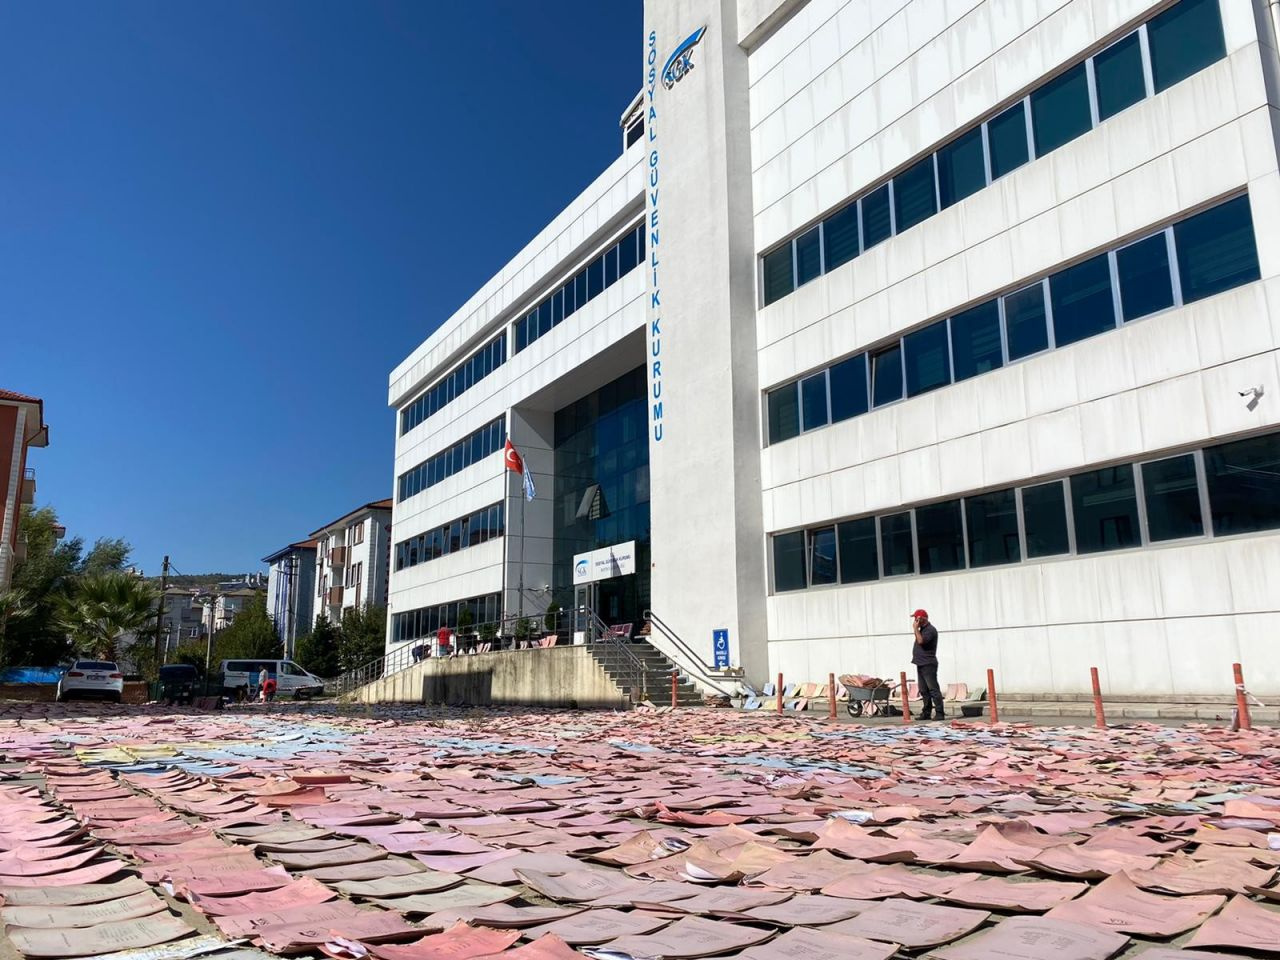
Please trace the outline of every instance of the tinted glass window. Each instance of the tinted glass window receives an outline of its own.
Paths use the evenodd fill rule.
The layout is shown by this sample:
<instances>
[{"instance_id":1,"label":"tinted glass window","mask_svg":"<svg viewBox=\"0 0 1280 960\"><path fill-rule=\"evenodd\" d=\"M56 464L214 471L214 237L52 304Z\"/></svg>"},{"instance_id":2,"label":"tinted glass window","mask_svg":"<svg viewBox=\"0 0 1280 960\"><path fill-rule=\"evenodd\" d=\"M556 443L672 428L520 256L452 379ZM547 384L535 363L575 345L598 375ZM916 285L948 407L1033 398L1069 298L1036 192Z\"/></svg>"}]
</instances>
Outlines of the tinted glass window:
<instances>
[{"instance_id":1,"label":"tinted glass window","mask_svg":"<svg viewBox=\"0 0 1280 960\"><path fill-rule=\"evenodd\" d=\"M1168 254L1168 244L1164 232L1119 250L1116 255L1123 319L1127 321L1154 313L1172 306L1174 301Z\"/></svg>"},{"instance_id":2,"label":"tinted glass window","mask_svg":"<svg viewBox=\"0 0 1280 960\"><path fill-rule=\"evenodd\" d=\"M1062 481L1053 481L1048 483L1025 488L1021 490L1027 557L1034 558L1063 554L1070 551L1063 485Z\"/></svg>"},{"instance_id":3,"label":"tinted glass window","mask_svg":"<svg viewBox=\"0 0 1280 960\"><path fill-rule=\"evenodd\" d=\"M906 387L908 396L918 395L951 383L948 344L947 323L942 321L908 335L904 339L906 363Z\"/></svg>"},{"instance_id":4,"label":"tinted glass window","mask_svg":"<svg viewBox=\"0 0 1280 960\"><path fill-rule=\"evenodd\" d=\"M1030 97L1033 131L1037 156L1042 156L1090 130L1092 126L1086 66L1083 62L1033 92Z\"/></svg>"},{"instance_id":5,"label":"tinted glass window","mask_svg":"<svg viewBox=\"0 0 1280 960\"><path fill-rule=\"evenodd\" d=\"M807 586L804 551L805 547L805 535L803 530L790 533L780 534L773 536L774 570L775 590L779 592L802 589Z\"/></svg>"},{"instance_id":6,"label":"tinted glass window","mask_svg":"<svg viewBox=\"0 0 1280 960\"><path fill-rule=\"evenodd\" d=\"M941 149L937 155L939 188L942 208L949 207L985 186L986 178L982 130L979 126Z\"/></svg>"},{"instance_id":7,"label":"tinted glass window","mask_svg":"<svg viewBox=\"0 0 1280 960\"><path fill-rule=\"evenodd\" d=\"M831 417L833 423L868 412L867 373L866 354L860 354L832 366L829 371L831 403Z\"/></svg>"},{"instance_id":8,"label":"tinted glass window","mask_svg":"<svg viewBox=\"0 0 1280 960\"><path fill-rule=\"evenodd\" d=\"M1131 465L1126 464L1071 476L1070 483L1077 552L1082 554L1139 546L1139 530L1133 470Z\"/></svg>"},{"instance_id":9,"label":"tinted glass window","mask_svg":"<svg viewBox=\"0 0 1280 960\"><path fill-rule=\"evenodd\" d=\"M769 419L769 435L770 443L777 443L791 438L799 434L799 405L796 384L790 384L769 393L768 397Z\"/></svg>"},{"instance_id":10,"label":"tinted glass window","mask_svg":"<svg viewBox=\"0 0 1280 960\"><path fill-rule=\"evenodd\" d=\"M912 545L911 516L909 511L880 518L881 542L881 549L884 565L884 575L889 576L902 575L914 573L915 568Z\"/></svg>"},{"instance_id":11,"label":"tinted glass window","mask_svg":"<svg viewBox=\"0 0 1280 960\"><path fill-rule=\"evenodd\" d=\"M1055 345L1061 347L1115 328L1115 316L1110 274L1109 258L1103 254L1053 275L1049 280L1052 302Z\"/></svg>"},{"instance_id":12,"label":"tinted glass window","mask_svg":"<svg viewBox=\"0 0 1280 960\"><path fill-rule=\"evenodd\" d=\"M827 425L829 421L827 413L826 372L807 377L801 383L802 421L804 431Z\"/></svg>"},{"instance_id":13,"label":"tinted glass window","mask_svg":"<svg viewBox=\"0 0 1280 960\"><path fill-rule=\"evenodd\" d=\"M1207 449L1204 456L1214 535L1225 535L1275 529L1280 527L1280 435L1273 434L1234 442Z\"/></svg>"},{"instance_id":14,"label":"tinted glass window","mask_svg":"<svg viewBox=\"0 0 1280 960\"><path fill-rule=\"evenodd\" d=\"M592 299L599 295L603 288L603 258L601 257L589 263L586 269L587 277L587 298Z\"/></svg>"},{"instance_id":15,"label":"tinted glass window","mask_svg":"<svg viewBox=\"0 0 1280 960\"><path fill-rule=\"evenodd\" d=\"M954 367L954 378L957 382L1000 367L1002 363L1002 349L998 300L991 300L954 316L950 320L951 342Z\"/></svg>"},{"instance_id":16,"label":"tinted glass window","mask_svg":"<svg viewBox=\"0 0 1280 960\"><path fill-rule=\"evenodd\" d=\"M861 199L861 216L863 239L862 248L866 250L888 238L892 234L889 184L887 183Z\"/></svg>"},{"instance_id":17,"label":"tinted glass window","mask_svg":"<svg viewBox=\"0 0 1280 960\"><path fill-rule=\"evenodd\" d=\"M638 235L634 231L620 241L620 272L625 275L637 266L639 259L637 244ZM568 312L572 311L567 304ZM573 294L570 290L570 300Z\"/></svg>"},{"instance_id":18,"label":"tinted glass window","mask_svg":"<svg viewBox=\"0 0 1280 960\"><path fill-rule=\"evenodd\" d=\"M921 507L915 510L920 574L924 574L950 571L964 568L964 547L960 500L955 500Z\"/></svg>"},{"instance_id":19,"label":"tinted glass window","mask_svg":"<svg viewBox=\"0 0 1280 960\"><path fill-rule=\"evenodd\" d=\"M903 378L900 346L895 345L872 356L873 392L873 406L880 406L901 399L903 395Z\"/></svg>"},{"instance_id":20,"label":"tinted glass window","mask_svg":"<svg viewBox=\"0 0 1280 960\"><path fill-rule=\"evenodd\" d=\"M1158 93L1225 56L1225 43L1217 0L1182 0L1174 7L1150 21L1147 27L1155 89Z\"/></svg>"},{"instance_id":21,"label":"tinted glass window","mask_svg":"<svg viewBox=\"0 0 1280 960\"><path fill-rule=\"evenodd\" d=\"M836 553L836 535L834 526L830 526L809 531L810 556L809 560L810 580L812 585L834 584L837 580Z\"/></svg>"},{"instance_id":22,"label":"tinted glass window","mask_svg":"<svg viewBox=\"0 0 1280 960\"><path fill-rule=\"evenodd\" d=\"M826 265L828 271L855 258L859 252L858 219L858 204L853 203L829 217L823 224L823 229Z\"/></svg>"},{"instance_id":23,"label":"tinted glass window","mask_svg":"<svg viewBox=\"0 0 1280 960\"><path fill-rule=\"evenodd\" d=\"M1189 303L1258 279L1260 275L1248 196L1244 195L1212 208L1177 224L1173 227L1183 299Z\"/></svg>"},{"instance_id":24,"label":"tinted glass window","mask_svg":"<svg viewBox=\"0 0 1280 960\"><path fill-rule=\"evenodd\" d=\"M605 271L604 284L607 287L617 282L618 274L619 252L617 246L608 250L604 257Z\"/></svg>"},{"instance_id":25,"label":"tinted glass window","mask_svg":"<svg viewBox=\"0 0 1280 960\"><path fill-rule=\"evenodd\" d=\"M966 498L964 502L966 513L969 565L975 567L1020 562L1021 556L1017 520L1015 491L1011 488Z\"/></svg>"},{"instance_id":26,"label":"tinted glass window","mask_svg":"<svg viewBox=\"0 0 1280 960\"><path fill-rule=\"evenodd\" d=\"M797 286L803 285L821 274L821 253L819 228L815 227L796 239L796 256Z\"/></svg>"},{"instance_id":27,"label":"tinted glass window","mask_svg":"<svg viewBox=\"0 0 1280 960\"><path fill-rule=\"evenodd\" d=\"M1047 349L1048 343L1043 286L1038 283L1008 295L1004 298L1005 318L1009 360L1015 360Z\"/></svg>"},{"instance_id":28,"label":"tinted glass window","mask_svg":"<svg viewBox=\"0 0 1280 960\"><path fill-rule=\"evenodd\" d=\"M987 123L992 179L997 179L1026 163L1028 159L1028 145L1024 103L1020 101Z\"/></svg>"},{"instance_id":29,"label":"tinted glass window","mask_svg":"<svg viewBox=\"0 0 1280 960\"><path fill-rule=\"evenodd\" d=\"M937 213L936 195L932 154L894 178L893 192L896 211L896 232L901 232Z\"/></svg>"},{"instance_id":30,"label":"tinted glass window","mask_svg":"<svg viewBox=\"0 0 1280 960\"><path fill-rule=\"evenodd\" d=\"M841 583L852 583L876 580L879 576L879 563L874 517L840 523L837 527Z\"/></svg>"},{"instance_id":31,"label":"tinted glass window","mask_svg":"<svg viewBox=\"0 0 1280 960\"><path fill-rule=\"evenodd\" d=\"M792 265L792 253L791 246L789 243L765 256L763 265L764 299L765 304L771 303L790 293L794 289Z\"/></svg>"},{"instance_id":32,"label":"tinted glass window","mask_svg":"<svg viewBox=\"0 0 1280 960\"><path fill-rule=\"evenodd\" d=\"M1140 39L1136 31L1094 57L1095 84L1100 120L1105 120L1143 99L1146 93Z\"/></svg>"},{"instance_id":33,"label":"tinted glass window","mask_svg":"<svg viewBox=\"0 0 1280 960\"><path fill-rule=\"evenodd\" d=\"M1202 535L1203 523L1194 457L1190 454L1141 465L1149 539L1153 542Z\"/></svg>"}]
</instances>

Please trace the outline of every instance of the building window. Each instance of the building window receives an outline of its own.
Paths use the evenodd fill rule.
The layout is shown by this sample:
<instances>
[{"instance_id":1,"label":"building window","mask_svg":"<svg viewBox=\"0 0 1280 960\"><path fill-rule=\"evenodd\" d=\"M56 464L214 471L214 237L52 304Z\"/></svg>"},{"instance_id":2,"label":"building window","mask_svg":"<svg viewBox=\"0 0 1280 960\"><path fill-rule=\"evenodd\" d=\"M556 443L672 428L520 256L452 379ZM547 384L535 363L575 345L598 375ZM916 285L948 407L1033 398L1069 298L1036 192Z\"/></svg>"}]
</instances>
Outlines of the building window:
<instances>
[{"instance_id":1,"label":"building window","mask_svg":"<svg viewBox=\"0 0 1280 960\"><path fill-rule=\"evenodd\" d=\"M1003 297L1008 354L1010 360L1020 359L1046 350L1049 346L1043 282L1038 281L1027 287Z\"/></svg>"},{"instance_id":2,"label":"building window","mask_svg":"<svg viewBox=\"0 0 1280 960\"><path fill-rule=\"evenodd\" d=\"M1133 468L1127 464L1074 475L1070 478L1076 549L1081 554L1129 548L1140 544L1137 506Z\"/></svg>"},{"instance_id":3,"label":"building window","mask_svg":"<svg viewBox=\"0 0 1280 960\"><path fill-rule=\"evenodd\" d=\"M1147 26L1155 91L1160 92L1225 57L1225 41L1217 0L1183 0L1153 19Z\"/></svg>"},{"instance_id":4,"label":"building window","mask_svg":"<svg viewBox=\"0 0 1280 960\"><path fill-rule=\"evenodd\" d=\"M1173 228L1183 300L1190 303L1261 278L1248 195L1242 195L1175 224Z\"/></svg>"},{"instance_id":5,"label":"building window","mask_svg":"<svg viewBox=\"0 0 1280 960\"><path fill-rule=\"evenodd\" d=\"M810 585L822 585L837 583L836 534L834 526L828 526L809 531L809 566Z\"/></svg>"},{"instance_id":6,"label":"building window","mask_svg":"<svg viewBox=\"0 0 1280 960\"><path fill-rule=\"evenodd\" d=\"M915 570L912 535L911 511L880 517L881 547L884 576L895 576L912 574Z\"/></svg>"},{"instance_id":7,"label":"building window","mask_svg":"<svg viewBox=\"0 0 1280 960\"><path fill-rule=\"evenodd\" d=\"M947 324L944 320L907 335L903 340L906 370L906 391L908 396L916 396L949 384L952 378L950 361Z\"/></svg>"},{"instance_id":8,"label":"building window","mask_svg":"<svg viewBox=\"0 0 1280 960\"><path fill-rule=\"evenodd\" d=\"M428 418L500 367L506 361L506 335L504 331L469 357L442 380L402 410L400 418L400 434L404 434Z\"/></svg>"},{"instance_id":9,"label":"building window","mask_svg":"<svg viewBox=\"0 0 1280 960\"><path fill-rule=\"evenodd\" d=\"M1157 461L1145 463L1141 466L1143 493L1149 540L1155 542L1203 535L1204 528L1195 458L1191 453Z\"/></svg>"},{"instance_id":10,"label":"building window","mask_svg":"<svg viewBox=\"0 0 1280 960\"><path fill-rule=\"evenodd\" d=\"M802 530L791 533L777 535L773 539L774 579L776 590L780 592L804 589L807 585L807 578L805 566L805 535Z\"/></svg>"},{"instance_id":11,"label":"building window","mask_svg":"<svg viewBox=\"0 0 1280 960\"><path fill-rule=\"evenodd\" d=\"M951 345L954 368L954 378L958 382L998 368L1003 364L999 301L992 300L955 315L950 320Z\"/></svg>"},{"instance_id":12,"label":"building window","mask_svg":"<svg viewBox=\"0 0 1280 960\"><path fill-rule=\"evenodd\" d=\"M983 188L987 185L982 127L978 127L961 136L940 150L937 155L940 198L942 207L947 208Z\"/></svg>"},{"instance_id":13,"label":"building window","mask_svg":"<svg viewBox=\"0 0 1280 960\"><path fill-rule=\"evenodd\" d=\"M829 424L827 394L827 375L825 371L800 381L802 417L802 427L807 431Z\"/></svg>"},{"instance_id":14,"label":"building window","mask_svg":"<svg viewBox=\"0 0 1280 960\"><path fill-rule=\"evenodd\" d=\"M974 568L1019 562L1022 557L1018 529L1016 494L1013 488L964 498L969 565Z\"/></svg>"},{"instance_id":15,"label":"building window","mask_svg":"<svg viewBox=\"0 0 1280 960\"><path fill-rule=\"evenodd\" d=\"M812 528L773 535L776 591L869 582L884 578L975 569L1069 555L1085 555L1210 535L1217 537L1280 529L1280 434L1276 432L1137 464L1127 463L1078 472L1067 477L1021 487L974 493L964 498L906 508L891 514L828 522ZM1206 508L1213 525L1205 524Z\"/></svg>"},{"instance_id":16,"label":"building window","mask_svg":"<svg viewBox=\"0 0 1280 960\"><path fill-rule=\"evenodd\" d=\"M847 201L823 221L823 232L805 231L764 256L762 302L769 305L822 272L832 270L879 243L931 217L1034 159L1048 154L1125 109L1222 59L1226 52L1217 0L1182 0L1091 57L1081 58L1014 103L998 109L936 150L918 158L888 180ZM861 243L852 242L860 218ZM1154 78L1154 90L1147 90L1148 71ZM800 270L793 270L793 255Z\"/></svg>"},{"instance_id":17,"label":"building window","mask_svg":"<svg viewBox=\"0 0 1280 960\"><path fill-rule=\"evenodd\" d=\"M923 574L944 572L963 569L965 565L965 552L961 504L958 499L916 508L915 512L919 570Z\"/></svg>"},{"instance_id":18,"label":"building window","mask_svg":"<svg viewBox=\"0 0 1280 960\"><path fill-rule=\"evenodd\" d=\"M860 354L852 358L833 365L829 371L832 422L838 422L868 412L867 360L865 354Z\"/></svg>"},{"instance_id":19,"label":"building window","mask_svg":"<svg viewBox=\"0 0 1280 960\"><path fill-rule=\"evenodd\" d=\"M857 583L879 579L879 559L875 517L868 517L844 522L837 525L840 578L842 583Z\"/></svg>"},{"instance_id":20,"label":"building window","mask_svg":"<svg viewBox=\"0 0 1280 960\"><path fill-rule=\"evenodd\" d=\"M1099 120L1104 121L1142 100L1146 95L1144 68L1139 32L1135 31L1099 53L1093 58Z\"/></svg>"},{"instance_id":21,"label":"building window","mask_svg":"<svg viewBox=\"0 0 1280 960\"><path fill-rule=\"evenodd\" d=\"M644 259L644 223L631 229L545 298L542 302L528 310L525 316L515 320L515 352L519 352L547 333L638 266Z\"/></svg>"},{"instance_id":22,"label":"building window","mask_svg":"<svg viewBox=\"0 0 1280 960\"><path fill-rule=\"evenodd\" d=\"M1248 196L1243 194L1113 251L1104 253L907 334L870 352L874 407L902 399L904 354L906 395L912 396L998 368L1004 363L1068 345L1116 327L1116 301L1127 321L1170 307L1180 286L1186 303L1259 279L1260 272ZM861 400L866 354L860 354L829 367L830 423L866 412ZM799 426L795 382L769 391L770 444L797 435ZM1169 247L1176 247L1175 263L1171 265Z\"/></svg>"},{"instance_id":23,"label":"building window","mask_svg":"<svg viewBox=\"0 0 1280 960\"><path fill-rule=\"evenodd\" d=\"M777 443L791 438L799 434L799 404L796 384L793 383L774 391L770 392L768 396L770 443Z\"/></svg>"},{"instance_id":24,"label":"building window","mask_svg":"<svg viewBox=\"0 0 1280 960\"><path fill-rule=\"evenodd\" d=\"M825 220L823 224L823 240L825 255L825 270L829 271L857 257L860 251L858 208L857 203L851 203Z\"/></svg>"},{"instance_id":25,"label":"building window","mask_svg":"<svg viewBox=\"0 0 1280 960\"><path fill-rule=\"evenodd\" d=\"M1035 148L1038 157L1055 150L1089 131L1092 126L1090 100L1086 64L1080 63L1042 86L1031 94L1030 102Z\"/></svg>"},{"instance_id":26,"label":"building window","mask_svg":"<svg viewBox=\"0 0 1280 960\"><path fill-rule=\"evenodd\" d=\"M871 356L873 378L872 383L873 406L878 407L902 399L903 393L903 377L901 348L898 343Z\"/></svg>"},{"instance_id":27,"label":"building window","mask_svg":"<svg viewBox=\"0 0 1280 960\"><path fill-rule=\"evenodd\" d=\"M1123 319L1127 321L1158 312L1175 305L1169 260L1169 243L1167 232L1162 232L1118 250L1116 256Z\"/></svg>"},{"instance_id":28,"label":"building window","mask_svg":"<svg viewBox=\"0 0 1280 960\"><path fill-rule=\"evenodd\" d=\"M351 527L351 537L350 541L352 545L357 545L363 543L365 538L365 524L363 521Z\"/></svg>"},{"instance_id":29,"label":"building window","mask_svg":"<svg viewBox=\"0 0 1280 960\"><path fill-rule=\"evenodd\" d=\"M1214 535L1247 533L1280 528L1280 434L1272 434L1228 443L1209 448L1205 451L1204 462Z\"/></svg>"},{"instance_id":30,"label":"building window","mask_svg":"<svg viewBox=\"0 0 1280 960\"><path fill-rule=\"evenodd\" d=\"M1049 279L1055 346L1062 347L1115 328L1116 324L1109 258L1105 253L1052 275Z\"/></svg>"},{"instance_id":31,"label":"building window","mask_svg":"<svg viewBox=\"0 0 1280 960\"><path fill-rule=\"evenodd\" d=\"M449 448L412 468L398 478L397 495L399 501L404 501L501 449L505 440L504 417L499 417Z\"/></svg>"}]
</instances>

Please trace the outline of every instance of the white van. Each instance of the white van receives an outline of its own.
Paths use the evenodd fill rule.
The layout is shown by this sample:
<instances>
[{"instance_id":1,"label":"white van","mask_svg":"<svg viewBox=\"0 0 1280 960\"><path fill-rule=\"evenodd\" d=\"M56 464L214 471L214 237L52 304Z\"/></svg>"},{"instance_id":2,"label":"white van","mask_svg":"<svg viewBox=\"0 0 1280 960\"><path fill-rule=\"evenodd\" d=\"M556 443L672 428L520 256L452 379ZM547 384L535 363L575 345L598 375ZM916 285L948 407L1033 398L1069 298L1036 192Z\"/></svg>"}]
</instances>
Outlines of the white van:
<instances>
[{"instance_id":1,"label":"white van","mask_svg":"<svg viewBox=\"0 0 1280 960\"><path fill-rule=\"evenodd\" d=\"M323 693L324 681L290 660L224 660L221 664L224 692L235 699L243 688L246 698L253 699L257 697L260 672L265 667L270 678L277 682L276 698L290 696L300 699Z\"/></svg>"}]
</instances>

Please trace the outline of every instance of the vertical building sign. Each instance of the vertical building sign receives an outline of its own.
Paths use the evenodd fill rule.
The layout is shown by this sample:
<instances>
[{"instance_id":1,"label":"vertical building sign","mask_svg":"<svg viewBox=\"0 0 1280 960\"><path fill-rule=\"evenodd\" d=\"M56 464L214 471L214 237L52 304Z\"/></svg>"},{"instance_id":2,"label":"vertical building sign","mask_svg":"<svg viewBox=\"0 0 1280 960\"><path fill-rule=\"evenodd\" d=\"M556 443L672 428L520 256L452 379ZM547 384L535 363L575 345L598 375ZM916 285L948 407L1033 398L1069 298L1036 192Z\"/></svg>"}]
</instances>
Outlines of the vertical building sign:
<instances>
[{"instance_id":1,"label":"vertical building sign","mask_svg":"<svg viewBox=\"0 0 1280 960\"><path fill-rule=\"evenodd\" d=\"M664 409L662 395L663 378L662 373L661 310L659 208L659 155L657 135L657 115L655 97L659 74L657 65L658 53L656 32L650 31L647 40L646 98L648 109L645 121L649 146L647 184L645 206L647 213L650 280L650 294L648 340L649 351L650 419L652 438L655 443L662 442L664 427Z\"/></svg>"}]
</instances>

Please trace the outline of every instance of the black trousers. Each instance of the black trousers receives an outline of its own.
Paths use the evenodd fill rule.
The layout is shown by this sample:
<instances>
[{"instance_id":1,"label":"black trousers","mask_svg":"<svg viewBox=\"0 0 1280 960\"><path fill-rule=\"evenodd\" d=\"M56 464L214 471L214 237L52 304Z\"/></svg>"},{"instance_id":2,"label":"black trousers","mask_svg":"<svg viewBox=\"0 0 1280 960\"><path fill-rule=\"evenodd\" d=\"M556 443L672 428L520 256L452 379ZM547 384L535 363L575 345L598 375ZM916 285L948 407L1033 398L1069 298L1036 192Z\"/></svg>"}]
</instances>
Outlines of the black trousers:
<instances>
[{"instance_id":1,"label":"black trousers","mask_svg":"<svg viewBox=\"0 0 1280 960\"><path fill-rule=\"evenodd\" d=\"M938 664L917 665L917 676L920 693L923 703L922 718L929 718L935 715L939 718L945 717L943 696L938 681Z\"/></svg>"}]
</instances>

